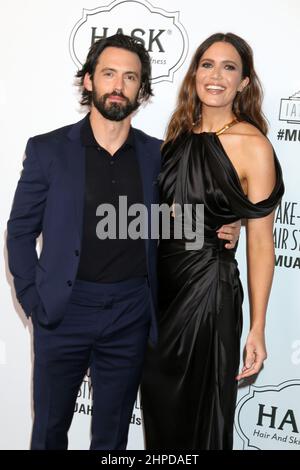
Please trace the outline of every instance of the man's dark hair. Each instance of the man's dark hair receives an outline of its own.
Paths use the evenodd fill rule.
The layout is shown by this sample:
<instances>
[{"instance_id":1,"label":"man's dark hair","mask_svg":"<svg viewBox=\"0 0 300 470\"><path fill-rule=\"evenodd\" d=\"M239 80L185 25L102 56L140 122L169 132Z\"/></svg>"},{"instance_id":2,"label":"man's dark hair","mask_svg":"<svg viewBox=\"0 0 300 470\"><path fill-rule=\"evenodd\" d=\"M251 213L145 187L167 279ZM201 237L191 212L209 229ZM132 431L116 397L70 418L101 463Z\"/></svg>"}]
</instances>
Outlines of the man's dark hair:
<instances>
[{"instance_id":1,"label":"man's dark hair","mask_svg":"<svg viewBox=\"0 0 300 470\"><path fill-rule=\"evenodd\" d=\"M137 54L141 62L142 67L141 76L141 84L139 96L140 101L147 101L153 94L150 81L151 79L151 63L149 54L142 44L136 39L126 35L118 33L112 36L95 41L88 53L85 64L81 67L83 68L77 72L76 77L79 78L79 85L82 89L80 105L91 105L92 101L92 92L85 89L83 83L85 74L88 73L92 79L96 68L98 59L105 48L110 47L114 47L124 49Z\"/></svg>"}]
</instances>

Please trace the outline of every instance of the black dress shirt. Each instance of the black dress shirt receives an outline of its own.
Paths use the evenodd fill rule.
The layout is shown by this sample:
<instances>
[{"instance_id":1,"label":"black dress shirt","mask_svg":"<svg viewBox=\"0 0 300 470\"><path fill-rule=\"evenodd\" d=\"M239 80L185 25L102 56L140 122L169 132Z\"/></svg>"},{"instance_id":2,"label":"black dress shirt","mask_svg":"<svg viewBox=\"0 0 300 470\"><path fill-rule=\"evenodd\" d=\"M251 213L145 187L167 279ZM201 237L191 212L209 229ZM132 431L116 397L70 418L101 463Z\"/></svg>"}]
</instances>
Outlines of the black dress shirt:
<instances>
[{"instance_id":1,"label":"black dress shirt","mask_svg":"<svg viewBox=\"0 0 300 470\"><path fill-rule=\"evenodd\" d=\"M124 240L119 238L119 196L127 196L127 206L138 203L143 203L143 194L141 178L134 143L134 136L131 128L127 139L118 151L112 156L96 142L90 123L88 115L82 129L81 140L86 149L86 182L83 227L80 259L77 279L93 282L99 282L110 283L128 279L135 277L146 276L147 270L146 266L145 243L143 239L131 239L127 236ZM97 233L97 226L103 219L107 218L107 212L102 216L96 215L97 209L103 203L110 204L115 208L116 218L116 239L100 239ZM136 217L128 217L128 224ZM106 231L108 227L103 224Z\"/></svg>"}]
</instances>

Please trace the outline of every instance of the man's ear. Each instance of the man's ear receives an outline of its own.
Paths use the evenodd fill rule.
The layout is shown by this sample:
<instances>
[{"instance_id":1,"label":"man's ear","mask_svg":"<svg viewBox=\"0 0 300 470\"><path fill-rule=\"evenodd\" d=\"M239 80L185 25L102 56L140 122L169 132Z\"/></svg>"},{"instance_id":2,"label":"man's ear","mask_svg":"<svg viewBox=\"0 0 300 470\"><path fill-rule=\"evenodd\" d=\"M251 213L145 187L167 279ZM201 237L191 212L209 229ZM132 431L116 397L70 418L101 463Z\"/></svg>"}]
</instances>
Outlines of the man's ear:
<instances>
[{"instance_id":1,"label":"man's ear","mask_svg":"<svg viewBox=\"0 0 300 470\"><path fill-rule=\"evenodd\" d=\"M138 93L138 94L137 98L139 103L142 103L143 100L144 88L143 84L142 84Z\"/></svg>"},{"instance_id":2,"label":"man's ear","mask_svg":"<svg viewBox=\"0 0 300 470\"><path fill-rule=\"evenodd\" d=\"M91 77L89 73L86 73L83 80L83 84L84 88L88 91L92 91L93 86L92 83Z\"/></svg>"}]
</instances>

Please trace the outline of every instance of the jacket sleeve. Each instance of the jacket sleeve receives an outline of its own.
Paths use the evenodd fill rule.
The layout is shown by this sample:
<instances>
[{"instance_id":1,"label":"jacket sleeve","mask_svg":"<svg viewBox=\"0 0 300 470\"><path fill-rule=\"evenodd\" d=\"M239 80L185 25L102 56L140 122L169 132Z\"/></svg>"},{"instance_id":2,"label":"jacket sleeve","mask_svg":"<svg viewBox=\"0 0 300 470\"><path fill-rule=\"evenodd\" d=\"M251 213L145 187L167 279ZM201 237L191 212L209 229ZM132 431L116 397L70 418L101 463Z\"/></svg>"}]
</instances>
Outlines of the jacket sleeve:
<instances>
[{"instance_id":1,"label":"jacket sleeve","mask_svg":"<svg viewBox=\"0 0 300 470\"><path fill-rule=\"evenodd\" d=\"M35 273L37 261L36 241L42 230L42 223L48 189L48 183L43 173L35 152L35 146L33 139L29 139L25 152L26 156L23 164L23 168L20 179L18 183L14 198L11 212L7 227L7 240L8 260L9 268L13 276L17 299L20 303L27 316L29 316L34 308L39 302L39 296L35 284Z\"/></svg>"}]
</instances>

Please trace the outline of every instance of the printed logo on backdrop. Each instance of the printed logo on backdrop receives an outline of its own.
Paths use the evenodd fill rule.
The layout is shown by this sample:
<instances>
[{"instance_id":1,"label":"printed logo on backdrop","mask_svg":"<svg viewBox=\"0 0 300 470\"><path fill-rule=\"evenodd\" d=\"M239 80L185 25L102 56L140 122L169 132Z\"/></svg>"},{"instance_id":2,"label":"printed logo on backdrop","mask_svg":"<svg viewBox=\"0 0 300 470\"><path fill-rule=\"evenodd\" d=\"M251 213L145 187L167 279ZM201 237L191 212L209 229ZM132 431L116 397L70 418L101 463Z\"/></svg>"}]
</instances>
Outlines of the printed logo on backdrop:
<instances>
[{"instance_id":1,"label":"printed logo on backdrop","mask_svg":"<svg viewBox=\"0 0 300 470\"><path fill-rule=\"evenodd\" d=\"M300 250L300 201L287 201L283 200L276 209L274 223L275 221L273 234L274 238L274 244L276 252L275 263L276 267L300 270L300 258L299 254Z\"/></svg>"},{"instance_id":2,"label":"printed logo on backdrop","mask_svg":"<svg viewBox=\"0 0 300 470\"><path fill-rule=\"evenodd\" d=\"M92 414L92 388L91 383L90 372L89 370L84 378L78 393L74 411L74 414L91 416Z\"/></svg>"},{"instance_id":3,"label":"printed logo on backdrop","mask_svg":"<svg viewBox=\"0 0 300 470\"><path fill-rule=\"evenodd\" d=\"M69 47L71 57L77 67L81 68L85 60L90 46L98 39L118 33L122 33L134 37L143 44L151 56L152 68L152 82L157 83L163 81L173 81L174 73L184 64L188 51L188 37L184 27L179 20L179 11L171 12L153 6L146 0L114 0L112 3L92 9L83 9L82 17L74 26L70 36Z\"/></svg>"},{"instance_id":4,"label":"printed logo on backdrop","mask_svg":"<svg viewBox=\"0 0 300 470\"><path fill-rule=\"evenodd\" d=\"M93 411L92 400L92 387L91 382L90 373L89 370L86 376L85 376L78 393L74 411L74 414L77 415L86 416L87 418L91 416ZM134 407L131 418L130 425L140 426L142 421L141 420L141 408L140 399L138 394Z\"/></svg>"},{"instance_id":5,"label":"printed logo on backdrop","mask_svg":"<svg viewBox=\"0 0 300 470\"><path fill-rule=\"evenodd\" d=\"M253 449L264 450L300 450L300 402L299 398L300 386L300 379L285 381L279 385L258 387L250 385L248 393L237 403L235 424L236 430L243 442L243 450L249 450Z\"/></svg>"},{"instance_id":6,"label":"printed logo on backdrop","mask_svg":"<svg viewBox=\"0 0 300 470\"><path fill-rule=\"evenodd\" d=\"M300 90L299 90L288 98L282 98L280 104L279 117L279 121L284 121L288 124L295 125L300 125ZM288 141L293 142L300 141L300 129L294 128L296 127L288 126L290 127L280 128L277 133L277 139L280 141Z\"/></svg>"}]
</instances>

